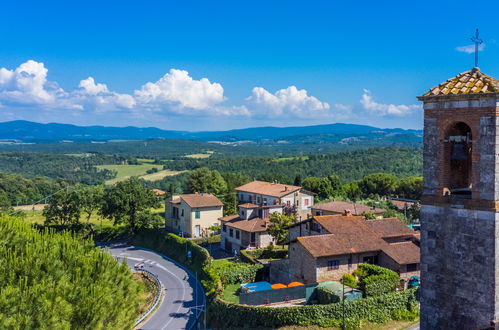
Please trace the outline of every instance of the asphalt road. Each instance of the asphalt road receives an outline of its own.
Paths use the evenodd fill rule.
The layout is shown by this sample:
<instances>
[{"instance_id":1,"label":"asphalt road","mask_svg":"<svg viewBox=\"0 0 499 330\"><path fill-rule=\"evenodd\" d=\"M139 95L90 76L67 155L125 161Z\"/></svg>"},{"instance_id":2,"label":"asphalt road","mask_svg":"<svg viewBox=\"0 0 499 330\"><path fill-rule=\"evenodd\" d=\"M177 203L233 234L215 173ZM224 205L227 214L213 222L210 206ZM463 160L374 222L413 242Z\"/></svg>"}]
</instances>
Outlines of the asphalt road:
<instances>
[{"instance_id":1,"label":"asphalt road","mask_svg":"<svg viewBox=\"0 0 499 330\"><path fill-rule=\"evenodd\" d=\"M204 292L200 282L196 280L195 276L174 261L164 256L152 251L128 245L120 244L106 246L115 258L116 257L120 260L126 258L128 264L132 268L136 263L144 262L144 268L157 276L164 288L165 292L164 300L156 310L141 327L141 329L190 329L196 326L196 320L204 308L205 300Z\"/></svg>"}]
</instances>

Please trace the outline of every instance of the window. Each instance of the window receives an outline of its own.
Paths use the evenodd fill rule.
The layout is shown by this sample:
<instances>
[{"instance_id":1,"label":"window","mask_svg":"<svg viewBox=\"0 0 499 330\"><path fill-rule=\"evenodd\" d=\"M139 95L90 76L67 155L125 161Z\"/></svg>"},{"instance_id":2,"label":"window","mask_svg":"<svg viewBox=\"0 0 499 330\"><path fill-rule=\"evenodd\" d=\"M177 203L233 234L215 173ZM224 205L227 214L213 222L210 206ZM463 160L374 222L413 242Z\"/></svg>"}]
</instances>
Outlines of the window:
<instances>
[{"instance_id":1,"label":"window","mask_svg":"<svg viewBox=\"0 0 499 330\"><path fill-rule=\"evenodd\" d=\"M348 259L348 269L351 269L352 267L352 259L351 255Z\"/></svg>"},{"instance_id":2,"label":"window","mask_svg":"<svg viewBox=\"0 0 499 330\"><path fill-rule=\"evenodd\" d=\"M225 224L223 224L222 227L223 232L226 232L227 230L227 228Z\"/></svg>"},{"instance_id":3,"label":"window","mask_svg":"<svg viewBox=\"0 0 499 330\"><path fill-rule=\"evenodd\" d=\"M304 205L307 206L309 205L309 199L307 198L308 199L304 199Z\"/></svg>"},{"instance_id":4,"label":"window","mask_svg":"<svg viewBox=\"0 0 499 330\"><path fill-rule=\"evenodd\" d=\"M327 264L327 269L330 270L335 270L339 269L339 260L329 260Z\"/></svg>"},{"instance_id":5,"label":"window","mask_svg":"<svg viewBox=\"0 0 499 330\"><path fill-rule=\"evenodd\" d=\"M263 204L266 205L267 205L267 198L263 198Z\"/></svg>"},{"instance_id":6,"label":"window","mask_svg":"<svg viewBox=\"0 0 499 330\"><path fill-rule=\"evenodd\" d=\"M257 204L260 204L261 202L261 197L259 196L258 195L256 201L257 199Z\"/></svg>"},{"instance_id":7,"label":"window","mask_svg":"<svg viewBox=\"0 0 499 330\"><path fill-rule=\"evenodd\" d=\"M407 267L407 272L414 272L418 270L419 263L418 265L418 263L413 263L415 264L407 264L406 269Z\"/></svg>"},{"instance_id":8,"label":"window","mask_svg":"<svg viewBox=\"0 0 499 330\"><path fill-rule=\"evenodd\" d=\"M241 212L241 217L244 218L245 216L245 212L243 209Z\"/></svg>"},{"instance_id":9,"label":"window","mask_svg":"<svg viewBox=\"0 0 499 330\"><path fill-rule=\"evenodd\" d=\"M253 203L253 196L251 195L247 196L249 197L249 203Z\"/></svg>"},{"instance_id":10,"label":"window","mask_svg":"<svg viewBox=\"0 0 499 330\"><path fill-rule=\"evenodd\" d=\"M287 201L286 202L286 206L289 207L291 206L291 204L289 200Z\"/></svg>"},{"instance_id":11,"label":"window","mask_svg":"<svg viewBox=\"0 0 499 330\"><path fill-rule=\"evenodd\" d=\"M229 236L232 237L233 237L234 233L233 234L233 230L231 227L229 230Z\"/></svg>"},{"instance_id":12,"label":"window","mask_svg":"<svg viewBox=\"0 0 499 330\"><path fill-rule=\"evenodd\" d=\"M236 239L240 239L240 231L238 230L236 230Z\"/></svg>"},{"instance_id":13,"label":"window","mask_svg":"<svg viewBox=\"0 0 499 330\"><path fill-rule=\"evenodd\" d=\"M195 217L196 219L200 219L200 211L195 211Z\"/></svg>"},{"instance_id":14,"label":"window","mask_svg":"<svg viewBox=\"0 0 499 330\"><path fill-rule=\"evenodd\" d=\"M184 209L181 209L181 216L184 216Z\"/></svg>"}]
</instances>

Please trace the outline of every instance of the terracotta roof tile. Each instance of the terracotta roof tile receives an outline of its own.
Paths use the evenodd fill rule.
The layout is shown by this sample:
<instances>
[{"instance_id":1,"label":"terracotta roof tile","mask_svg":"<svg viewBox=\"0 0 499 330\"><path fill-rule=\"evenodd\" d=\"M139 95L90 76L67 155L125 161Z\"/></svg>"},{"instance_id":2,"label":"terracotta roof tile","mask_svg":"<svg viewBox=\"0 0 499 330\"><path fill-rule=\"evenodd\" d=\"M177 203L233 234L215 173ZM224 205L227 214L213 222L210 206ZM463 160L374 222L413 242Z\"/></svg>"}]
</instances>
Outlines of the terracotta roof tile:
<instances>
[{"instance_id":1,"label":"terracotta roof tile","mask_svg":"<svg viewBox=\"0 0 499 330\"><path fill-rule=\"evenodd\" d=\"M411 236L415 234L414 230L408 227L397 218L383 218L385 219L367 220L365 222L371 229L379 234L382 238L390 237Z\"/></svg>"},{"instance_id":2,"label":"terracotta roof tile","mask_svg":"<svg viewBox=\"0 0 499 330\"><path fill-rule=\"evenodd\" d=\"M451 78L435 87L431 88L427 93L425 93L421 98L443 95L455 95L477 93L481 94L484 93L495 93L499 92L499 81L481 72L477 67L473 69L462 73L452 78Z\"/></svg>"},{"instance_id":3,"label":"terracotta roof tile","mask_svg":"<svg viewBox=\"0 0 499 330\"><path fill-rule=\"evenodd\" d=\"M249 209L251 208L255 208L259 207L258 205L250 203L243 203L245 204L240 204L239 207L241 208L245 208Z\"/></svg>"},{"instance_id":4,"label":"terracotta roof tile","mask_svg":"<svg viewBox=\"0 0 499 330\"><path fill-rule=\"evenodd\" d=\"M339 213L343 213L346 210L350 210L353 215L359 215L365 212L372 212L375 214L380 214L385 212L385 209L377 208L373 208L369 206L364 205L351 202L341 201L334 201L326 203L320 204L316 204L312 206L312 210L319 210Z\"/></svg>"},{"instance_id":5,"label":"terracotta roof tile","mask_svg":"<svg viewBox=\"0 0 499 330\"><path fill-rule=\"evenodd\" d=\"M188 194L180 195L180 199L184 200L190 207L206 207L219 206L223 206L223 203L215 196L210 194L204 193L196 193L194 194Z\"/></svg>"},{"instance_id":6,"label":"terracotta roof tile","mask_svg":"<svg viewBox=\"0 0 499 330\"><path fill-rule=\"evenodd\" d=\"M387 235L408 235L413 236L417 235L413 230L407 227L397 219L370 220L366 220L362 217L350 216L329 215L327 216L316 216L312 218L331 234L298 237L297 242L301 244L314 258L356 253L383 251L391 258L400 264L415 263L419 262L419 247L412 242L394 243L389 244L381 238Z\"/></svg>"},{"instance_id":7,"label":"terracotta roof tile","mask_svg":"<svg viewBox=\"0 0 499 330\"><path fill-rule=\"evenodd\" d=\"M420 249L417 245L410 241L404 242L388 244L382 249L384 253L388 255L388 256L399 264L405 264L420 263Z\"/></svg>"},{"instance_id":8,"label":"terracotta roof tile","mask_svg":"<svg viewBox=\"0 0 499 330\"><path fill-rule=\"evenodd\" d=\"M238 229L248 232L265 232L270 224L268 218L253 218L248 220L246 219L242 219L237 215L228 216L220 218L219 219L227 226Z\"/></svg>"},{"instance_id":9,"label":"terracotta roof tile","mask_svg":"<svg viewBox=\"0 0 499 330\"><path fill-rule=\"evenodd\" d=\"M301 187L297 186L275 183L260 181L255 180L244 185L236 188L235 190L240 191L270 196L279 198L301 189Z\"/></svg>"}]
</instances>

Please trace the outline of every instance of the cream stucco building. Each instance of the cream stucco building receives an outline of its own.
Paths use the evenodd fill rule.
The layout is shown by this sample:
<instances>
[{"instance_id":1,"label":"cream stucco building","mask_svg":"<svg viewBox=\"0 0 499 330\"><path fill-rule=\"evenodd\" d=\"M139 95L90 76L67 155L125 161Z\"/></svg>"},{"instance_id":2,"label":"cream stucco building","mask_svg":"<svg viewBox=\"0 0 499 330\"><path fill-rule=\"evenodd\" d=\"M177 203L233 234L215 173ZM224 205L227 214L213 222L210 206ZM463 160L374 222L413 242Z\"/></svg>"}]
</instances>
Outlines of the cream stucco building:
<instances>
[{"instance_id":1,"label":"cream stucco building","mask_svg":"<svg viewBox=\"0 0 499 330\"><path fill-rule=\"evenodd\" d=\"M206 236L211 232L209 228L216 225L220 225L219 218L223 216L223 204L218 198L213 195L204 193L194 193L196 194L173 195L167 201L165 208L166 228L171 231L181 234L187 237L202 237Z\"/></svg>"}]
</instances>

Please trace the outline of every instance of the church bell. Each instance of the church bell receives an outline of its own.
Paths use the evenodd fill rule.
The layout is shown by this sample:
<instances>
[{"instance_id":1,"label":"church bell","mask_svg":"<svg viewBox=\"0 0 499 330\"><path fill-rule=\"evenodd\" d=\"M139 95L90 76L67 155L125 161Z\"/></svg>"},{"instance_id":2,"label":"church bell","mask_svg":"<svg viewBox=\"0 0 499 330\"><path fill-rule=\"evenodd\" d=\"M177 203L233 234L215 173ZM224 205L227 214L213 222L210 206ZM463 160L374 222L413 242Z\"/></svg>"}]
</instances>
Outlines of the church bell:
<instances>
[{"instance_id":1,"label":"church bell","mask_svg":"<svg viewBox=\"0 0 499 330\"><path fill-rule=\"evenodd\" d=\"M463 143L456 143L452 145L454 146L453 147L451 155L451 160L466 160L468 159L468 155L466 151L465 152L465 147Z\"/></svg>"}]
</instances>

